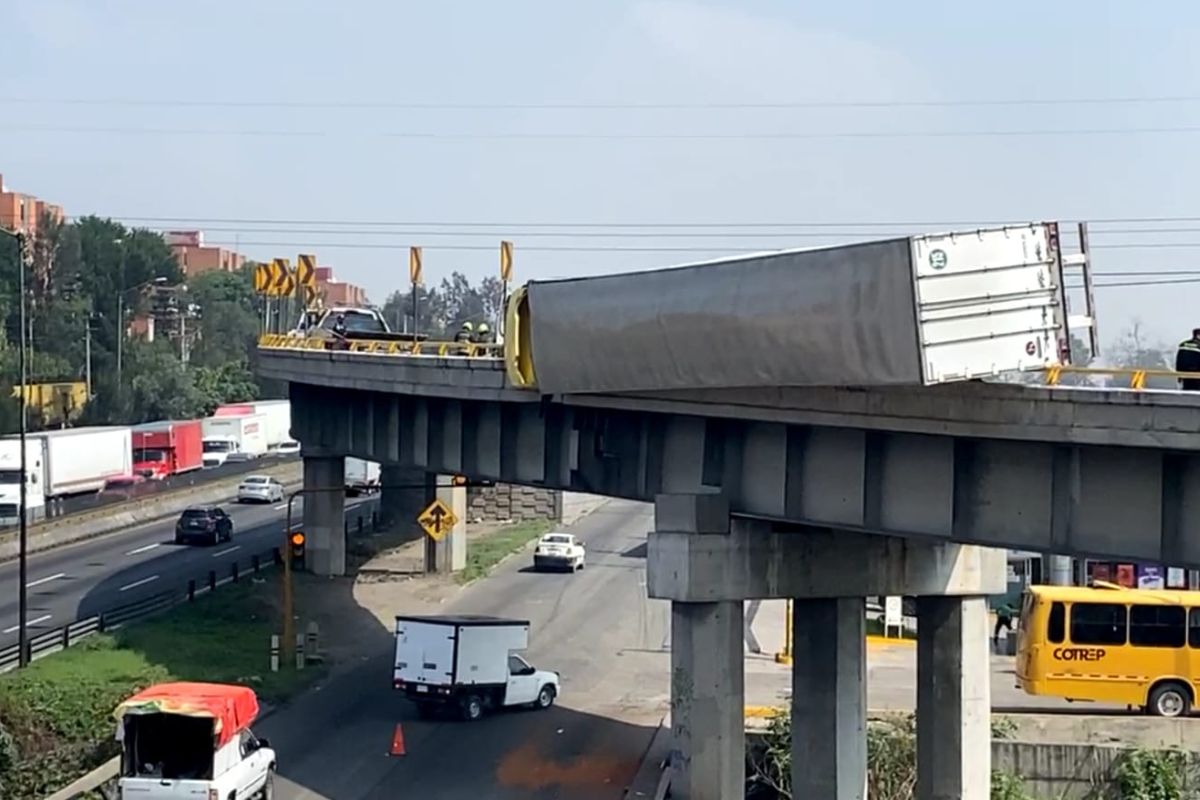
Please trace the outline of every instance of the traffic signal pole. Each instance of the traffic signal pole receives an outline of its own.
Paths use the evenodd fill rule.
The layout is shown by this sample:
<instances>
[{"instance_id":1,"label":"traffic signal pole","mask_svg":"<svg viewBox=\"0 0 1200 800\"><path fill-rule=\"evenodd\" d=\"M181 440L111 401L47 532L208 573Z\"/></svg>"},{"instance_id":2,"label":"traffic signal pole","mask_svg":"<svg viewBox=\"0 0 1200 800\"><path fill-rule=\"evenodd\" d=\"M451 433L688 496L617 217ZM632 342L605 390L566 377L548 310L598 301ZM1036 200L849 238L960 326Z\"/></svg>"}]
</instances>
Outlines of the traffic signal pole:
<instances>
[{"instance_id":1,"label":"traffic signal pole","mask_svg":"<svg viewBox=\"0 0 1200 800\"><path fill-rule=\"evenodd\" d=\"M293 535L301 536L302 546L307 547L307 533L293 531L293 502L302 495L323 492L345 492L345 486L329 487L301 488L289 494L287 501L286 518L282 549L283 577L281 588L281 608L283 635L281 654L281 664L294 664L295 632L295 620L292 559L294 542ZM448 484L428 483L379 485L380 493L385 489L412 490L434 490L448 488L468 488L472 485L461 476L455 476ZM481 486L492 485L486 482L475 484Z\"/></svg>"}]
</instances>

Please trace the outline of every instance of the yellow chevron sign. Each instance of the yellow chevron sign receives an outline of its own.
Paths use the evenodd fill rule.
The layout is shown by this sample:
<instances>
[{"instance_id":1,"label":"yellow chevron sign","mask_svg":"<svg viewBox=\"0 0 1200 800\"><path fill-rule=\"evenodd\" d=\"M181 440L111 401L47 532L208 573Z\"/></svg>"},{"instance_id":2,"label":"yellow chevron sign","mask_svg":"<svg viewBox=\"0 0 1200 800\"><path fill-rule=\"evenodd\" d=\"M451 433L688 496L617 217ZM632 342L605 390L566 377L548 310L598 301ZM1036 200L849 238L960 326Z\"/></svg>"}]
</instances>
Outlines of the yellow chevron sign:
<instances>
[{"instance_id":1,"label":"yellow chevron sign","mask_svg":"<svg viewBox=\"0 0 1200 800\"><path fill-rule=\"evenodd\" d=\"M309 254L300 254L298 257L296 273L298 281L303 286L312 288L316 286L316 277L315 273L316 265L316 256Z\"/></svg>"},{"instance_id":2,"label":"yellow chevron sign","mask_svg":"<svg viewBox=\"0 0 1200 800\"><path fill-rule=\"evenodd\" d=\"M265 294L271 282L271 266L267 264L256 264L254 271L253 279L254 281L254 291L259 294Z\"/></svg>"}]
</instances>

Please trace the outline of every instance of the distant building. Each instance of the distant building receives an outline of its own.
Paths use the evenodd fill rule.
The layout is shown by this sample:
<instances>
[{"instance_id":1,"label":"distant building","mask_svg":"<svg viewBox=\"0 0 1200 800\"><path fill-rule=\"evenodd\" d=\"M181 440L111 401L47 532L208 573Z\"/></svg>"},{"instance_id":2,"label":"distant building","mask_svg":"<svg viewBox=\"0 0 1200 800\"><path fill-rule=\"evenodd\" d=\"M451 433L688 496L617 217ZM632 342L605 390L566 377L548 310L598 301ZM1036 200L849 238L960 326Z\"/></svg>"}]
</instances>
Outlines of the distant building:
<instances>
[{"instance_id":1,"label":"distant building","mask_svg":"<svg viewBox=\"0 0 1200 800\"><path fill-rule=\"evenodd\" d=\"M185 278L192 277L212 271L236 272L244 266L246 260L244 256L234 251L219 247L205 245L202 231L170 231L163 234L164 239L176 259Z\"/></svg>"},{"instance_id":2,"label":"distant building","mask_svg":"<svg viewBox=\"0 0 1200 800\"><path fill-rule=\"evenodd\" d=\"M316 270L317 293L324 297L324 303L326 307L361 307L369 305L366 292L361 286L336 280L333 276L333 268L328 266L319 266Z\"/></svg>"},{"instance_id":3,"label":"distant building","mask_svg":"<svg viewBox=\"0 0 1200 800\"><path fill-rule=\"evenodd\" d=\"M64 221L65 215L62 206L49 203L34 196L11 191L5 186L2 175L0 175L0 228L25 231L35 236L43 221L48 219L60 224Z\"/></svg>"}]
</instances>

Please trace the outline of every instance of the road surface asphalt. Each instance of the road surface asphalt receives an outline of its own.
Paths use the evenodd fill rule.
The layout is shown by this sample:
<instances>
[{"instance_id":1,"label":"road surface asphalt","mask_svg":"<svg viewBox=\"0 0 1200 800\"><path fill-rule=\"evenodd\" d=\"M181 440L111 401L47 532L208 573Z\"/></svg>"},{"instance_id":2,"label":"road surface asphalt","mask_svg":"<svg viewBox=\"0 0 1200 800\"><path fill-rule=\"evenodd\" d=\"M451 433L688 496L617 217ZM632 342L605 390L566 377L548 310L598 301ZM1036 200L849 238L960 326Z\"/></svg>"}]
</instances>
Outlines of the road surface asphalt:
<instances>
[{"instance_id":1,"label":"road surface asphalt","mask_svg":"<svg viewBox=\"0 0 1200 800\"><path fill-rule=\"evenodd\" d=\"M216 571L219 580L231 574L235 562L243 574L251 568L253 556L263 556L281 543L286 504L253 505L223 504L235 524L233 540L214 547L173 544L175 518L32 555L28 559L27 581L29 606L27 618L32 636L83 618L169 590L185 591L189 579L202 586L210 570ZM0 563L0 648L17 642L18 606L18 562ZM293 502L293 524L298 524L303 514L302 497ZM354 501L347 501L348 512L358 504Z\"/></svg>"},{"instance_id":2,"label":"road surface asphalt","mask_svg":"<svg viewBox=\"0 0 1200 800\"><path fill-rule=\"evenodd\" d=\"M645 536L652 523L651 506L615 501L606 504L570 528L587 543L587 568L576 574L534 573L528 551L519 554L439 608L437 613L479 613L524 619L531 623L530 663L561 673L562 696L550 711L501 711L472 724L452 719L419 721L413 707L391 688L392 632L378 625L378 636L364 644L364 660L266 719L256 730L277 750L280 766L277 795L288 800L392 800L409 797L425 800L536 800L620 798L636 770L667 704L669 655L664 648L669 620L667 605L647 599L645 585ZM401 725L406 755L388 755L397 723ZM395 613L412 613L414 609L397 606Z\"/></svg>"}]
</instances>

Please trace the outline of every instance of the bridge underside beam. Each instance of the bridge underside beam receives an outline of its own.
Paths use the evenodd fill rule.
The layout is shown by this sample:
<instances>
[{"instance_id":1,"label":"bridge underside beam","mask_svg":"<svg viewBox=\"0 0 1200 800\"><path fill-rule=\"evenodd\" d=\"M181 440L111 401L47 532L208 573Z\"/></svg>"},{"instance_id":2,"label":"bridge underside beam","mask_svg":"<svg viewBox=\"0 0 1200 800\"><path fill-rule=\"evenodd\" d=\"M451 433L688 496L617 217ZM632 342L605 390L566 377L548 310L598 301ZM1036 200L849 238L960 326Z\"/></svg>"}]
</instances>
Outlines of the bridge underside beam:
<instances>
[{"instance_id":1,"label":"bridge underside beam","mask_svg":"<svg viewBox=\"0 0 1200 800\"><path fill-rule=\"evenodd\" d=\"M573 408L554 403L479 402L332 389L292 383L293 428L307 452L351 455L443 473L465 472L473 477L652 501L657 494L721 491L736 514L808 525L1057 553L1090 554L1200 567L1200 454L1132 447L1060 444L733 420L642 412Z\"/></svg>"}]
</instances>

